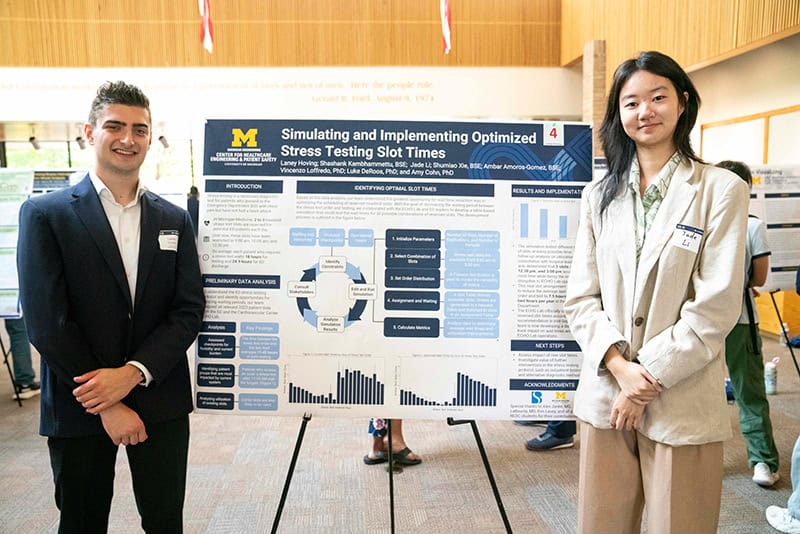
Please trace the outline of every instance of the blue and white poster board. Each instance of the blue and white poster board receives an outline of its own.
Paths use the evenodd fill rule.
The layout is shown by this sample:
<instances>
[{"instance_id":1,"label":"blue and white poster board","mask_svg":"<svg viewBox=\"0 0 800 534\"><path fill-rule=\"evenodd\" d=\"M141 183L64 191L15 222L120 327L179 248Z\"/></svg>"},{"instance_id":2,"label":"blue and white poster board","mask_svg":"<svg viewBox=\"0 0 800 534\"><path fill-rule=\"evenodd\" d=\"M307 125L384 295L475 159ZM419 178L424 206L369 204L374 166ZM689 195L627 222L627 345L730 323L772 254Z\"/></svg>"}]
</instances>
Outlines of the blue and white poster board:
<instances>
[{"instance_id":1,"label":"blue and white poster board","mask_svg":"<svg viewBox=\"0 0 800 534\"><path fill-rule=\"evenodd\" d=\"M800 166L751 166L753 178L750 206L750 213L760 218L767 227L767 237L771 250L769 275L763 291L785 290L794 291L797 272L800 261Z\"/></svg>"},{"instance_id":2,"label":"blue and white poster board","mask_svg":"<svg viewBox=\"0 0 800 534\"><path fill-rule=\"evenodd\" d=\"M198 242L207 306L196 358L196 407L200 412L292 415L306 413L364 417L568 419L580 366L580 352L567 327L562 307L577 226L581 190L592 177L591 129L588 125L569 123L408 122L393 121L208 120L205 131L204 180Z\"/></svg>"},{"instance_id":3,"label":"blue and white poster board","mask_svg":"<svg viewBox=\"0 0 800 534\"><path fill-rule=\"evenodd\" d=\"M19 286L16 260L19 210L22 204L32 193L34 172L28 170L0 169L0 318L17 318L21 316L21 312L19 304Z\"/></svg>"}]
</instances>

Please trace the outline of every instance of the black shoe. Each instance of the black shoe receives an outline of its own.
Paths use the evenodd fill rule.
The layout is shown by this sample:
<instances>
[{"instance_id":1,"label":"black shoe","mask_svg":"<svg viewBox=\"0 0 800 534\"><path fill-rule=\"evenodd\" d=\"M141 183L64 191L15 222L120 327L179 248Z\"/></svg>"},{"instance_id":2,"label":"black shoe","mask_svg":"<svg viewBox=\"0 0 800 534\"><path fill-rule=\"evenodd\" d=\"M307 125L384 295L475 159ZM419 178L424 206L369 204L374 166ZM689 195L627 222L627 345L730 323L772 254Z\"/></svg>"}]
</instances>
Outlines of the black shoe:
<instances>
[{"instance_id":1,"label":"black shoe","mask_svg":"<svg viewBox=\"0 0 800 534\"><path fill-rule=\"evenodd\" d=\"M526 442L526 448L532 451L555 450L573 447L574 445L574 440L573 436L562 438L557 437L545 431L544 433Z\"/></svg>"},{"instance_id":2,"label":"black shoe","mask_svg":"<svg viewBox=\"0 0 800 534\"><path fill-rule=\"evenodd\" d=\"M40 384L35 381L28 384L18 384L16 387L16 395L12 395L12 400L17 400L17 394L20 399L29 399L35 396L40 394Z\"/></svg>"}]
</instances>

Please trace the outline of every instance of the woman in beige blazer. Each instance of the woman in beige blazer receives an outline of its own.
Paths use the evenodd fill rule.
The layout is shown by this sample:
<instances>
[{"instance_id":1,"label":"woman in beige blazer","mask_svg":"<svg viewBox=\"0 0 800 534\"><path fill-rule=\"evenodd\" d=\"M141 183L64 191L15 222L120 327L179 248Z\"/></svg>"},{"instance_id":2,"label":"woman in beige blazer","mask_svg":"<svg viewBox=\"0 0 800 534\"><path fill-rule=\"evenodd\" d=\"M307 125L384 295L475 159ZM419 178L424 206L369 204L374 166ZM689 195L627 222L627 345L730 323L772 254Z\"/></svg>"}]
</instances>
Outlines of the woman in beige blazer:
<instances>
[{"instance_id":1,"label":"woman in beige blazer","mask_svg":"<svg viewBox=\"0 0 800 534\"><path fill-rule=\"evenodd\" d=\"M740 312L748 198L747 186L732 173L704 164L692 150L689 138L701 101L690 79L674 60L657 52L643 52L616 69L600 134L609 166L605 178L584 188L581 217L565 304L570 329L583 350L583 365L574 405L575 415L582 421L578 521L580 533L639 533L645 502L647 509L648 533L712 533L717 531L723 467L722 443L730 434L724 387L724 341Z\"/></svg>"}]
</instances>

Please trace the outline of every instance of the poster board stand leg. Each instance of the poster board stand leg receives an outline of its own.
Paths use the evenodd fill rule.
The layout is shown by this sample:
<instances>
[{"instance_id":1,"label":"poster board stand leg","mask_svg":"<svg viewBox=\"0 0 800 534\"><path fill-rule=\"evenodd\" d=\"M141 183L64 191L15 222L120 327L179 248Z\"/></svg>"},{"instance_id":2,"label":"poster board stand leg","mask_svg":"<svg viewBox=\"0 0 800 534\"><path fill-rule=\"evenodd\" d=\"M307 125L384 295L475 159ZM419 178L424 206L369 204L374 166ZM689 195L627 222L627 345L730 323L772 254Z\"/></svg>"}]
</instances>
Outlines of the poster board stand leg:
<instances>
[{"instance_id":1,"label":"poster board stand leg","mask_svg":"<svg viewBox=\"0 0 800 534\"><path fill-rule=\"evenodd\" d=\"M302 443L308 421L311 419L312 415L306 412L302 417L302 421L295 446L283 489L280 500L272 526L271 533L275 534L277 531L281 516L288 492L295 467Z\"/></svg>"},{"instance_id":2,"label":"poster board stand leg","mask_svg":"<svg viewBox=\"0 0 800 534\"><path fill-rule=\"evenodd\" d=\"M779 326L786 343L791 355L797 372L800 378L800 367L795 356L788 334L783 327L783 321L779 311L779 308L774 297L774 293L780 290L770 291L770 295L778 320Z\"/></svg>"},{"instance_id":3,"label":"poster board stand leg","mask_svg":"<svg viewBox=\"0 0 800 534\"><path fill-rule=\"evenodd\" d=\"M15 398L20 408L22 405L22 401L19 395L14 375L8 359L10 352L10 347L7 351L1 337L0 340L0 351L2 351L4 362L10 377Z\"/></svg>"},{"instance_id":4,"label":"poster board stand leg","mask_svg":"<svg viewBox=\"0 0 800 534\"><path fill-rule=\"evenodd\" d=\"M458 420L448 417L446 422L451 426L465 424L470 424L489 480L495 497L496 502L504 524L507 533L512 534L511 526L505 511L504 506L491 469L486 452L484 447L476 424L474 420Z\"/></svg>"},{"instance_id":5,"label":"poster board stand leg","mask_svg":"<svg viewBox=\"0 0 800 534\"><path fill-rule=\"evenodd\" d=\"M388 460L389 486L389 494L390 530L391 534L395 534L395 515L394 498L393 475L395 471L402 472L402 467L394 465L392 447L392 423L391 419L386 419L388 438L387 448Z\"/></svg>"}]
</instances>

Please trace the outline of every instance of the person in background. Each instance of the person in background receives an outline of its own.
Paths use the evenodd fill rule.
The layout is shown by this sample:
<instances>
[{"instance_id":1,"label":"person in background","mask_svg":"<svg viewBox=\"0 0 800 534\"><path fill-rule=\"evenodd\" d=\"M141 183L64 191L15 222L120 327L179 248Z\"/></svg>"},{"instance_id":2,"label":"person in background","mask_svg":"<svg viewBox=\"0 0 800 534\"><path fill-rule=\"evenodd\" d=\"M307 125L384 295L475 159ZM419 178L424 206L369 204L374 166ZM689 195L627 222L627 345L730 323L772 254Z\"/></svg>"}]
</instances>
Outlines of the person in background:
<instances>
[{"instance_id":1,"label":"person in background","mask_svg":"<svg viewBox=\"0 0 800 534\"><path fill-rule=\"evenodd\" d=\"M140 89L124 82L109 82L99 87L84 128L85 137L94 150L94 164L86 177L75 186L27 200L20 209L18 268L21 300L31 341L41 355L42 384L40 433L47 438L57 506L60 512L59 533L98 533L107 532L119 445L125 447L142 528L147 533L182 533L192 396L187 351L200 329L204 308L204 296L193 231L188 213L144 188L138 175L152 140L152 120L148 99Z\"/></svg>"},{"instance_id":2,"label":"person in background","mask_svg":"<svg viewBox=\"0 0 800 534\"><path fill-rule=\"evenodd\" d=\"M791 460L791 477L793 490L788 500L786 508L775 506L768 506L765 512L767 521L772 527L781 532L788 534L800 534L800 438L799 436L794 445ZM798 269L796 277L796 292L800 296L800 269Z\"/></svg>"},{"instance_id":3,"label":"person in background","mask_svg":"<svg viewBox=\"0 0 800 534\"><path fill-rule=\"evenodd\" d=\"M531 439L526 442L526 449L533 451L556 450L560 449L569 448L574 447L574 438L577 426L575 421L567 420L561 421L551 421L547 422L546 429L539 435Z\"/></svg>"},{"instance_id":4,"label":"person in background","mask_svg":"<svg viewBox=\"0 0 800 534\"><path fill-rule=\"evenodd\" d=\"M758 315L753 297L755 288L765 285L769 269L769 249L765 225L757 218L751 215L748 220L744 275L745 285L741 315L737 323L726 339L726 361L736 402L739 408L740 427L747 445L747 452L750 468L754 470L753 481L762 487L772 487L779 479L779 456L774 440L765 385L763 356L761 351L762 343L758 328ZM716 166L735 172L751 189L752 185L751 171L743 162L725 160Z\"/></svg>"},{"instance_id":5,"label":"person in background","mask_svg":"<svg viewBox=\"0 0 800 534\"><path fill-rule=\"evenodd\" d=\"M368 465L380 464L388 461L388 431L387 422L391 423L392 437L392 459L393 463L404 466L417 465L423 460L415 453L410 450L406 444L403 434L402 419L394 419L390 420L377 418L372 418L369 423L368 433L373 436L371 450L363 459L364 463Z\"/></svg>"},{"instance_id":6,"label":"person in background","mask_svg":"<svg viewBox=\"0 0 800 534\"><path fill-rule=\"evenodd\" d=\"M584 355L573 411L581 422L578 503L578 532L588 534L639 532L646 505L648 534L677 533L708 534L717 533L722 488L724 440L732 435L724 389L724 341L741 311L749 191L746 185L730 172L703 163L691 148L690 133L697 119L700 97L689 76L671 57L650 50L623 62L615 71L599 136L609 165L605 177L584 187L574 254L566 291L565 310L569 326Z\"/></svg>"},{"instance_id":7,"label":"person in background","mask_svg":"<svg viewBox=\"0 0 800 534\"><path fill-rule=\"evenodd\" d=\"M30 347L30 342L28 337L24 318L5 318L5 327L9 336L13 367L14 381L16 385L16 392L10 397L14 400L19 399L28 399L40 394L40 384L35 379L35 372L32 365L32 359Z\"/></svg>"},{"instance_id":8,"label":"person in background","mask_svg":"<svg viewBox=\"0 0 800 534\"><path fill-rule=\"evenodd\" d=\"M196 186L192 185L187 196L187 209L193 226L195 238L197 237L199 226L199 192Z\"/></svg>"},{"instance_id":9,"label":"person in background","mask_svg":"<svg viewBox=\"0 0 800 534\"><path fill-rule=\"evenodd\" d=\"M791 477L793 490L787 502L787 507L772 506L768 506L765 512L767 521L772 527L781 532L789 534L800 534L800 436L795 443L792 454L791 463ZM798 284L797 289L798 294L800 294L800 284Z\"/></svg>"}]
</instances>

